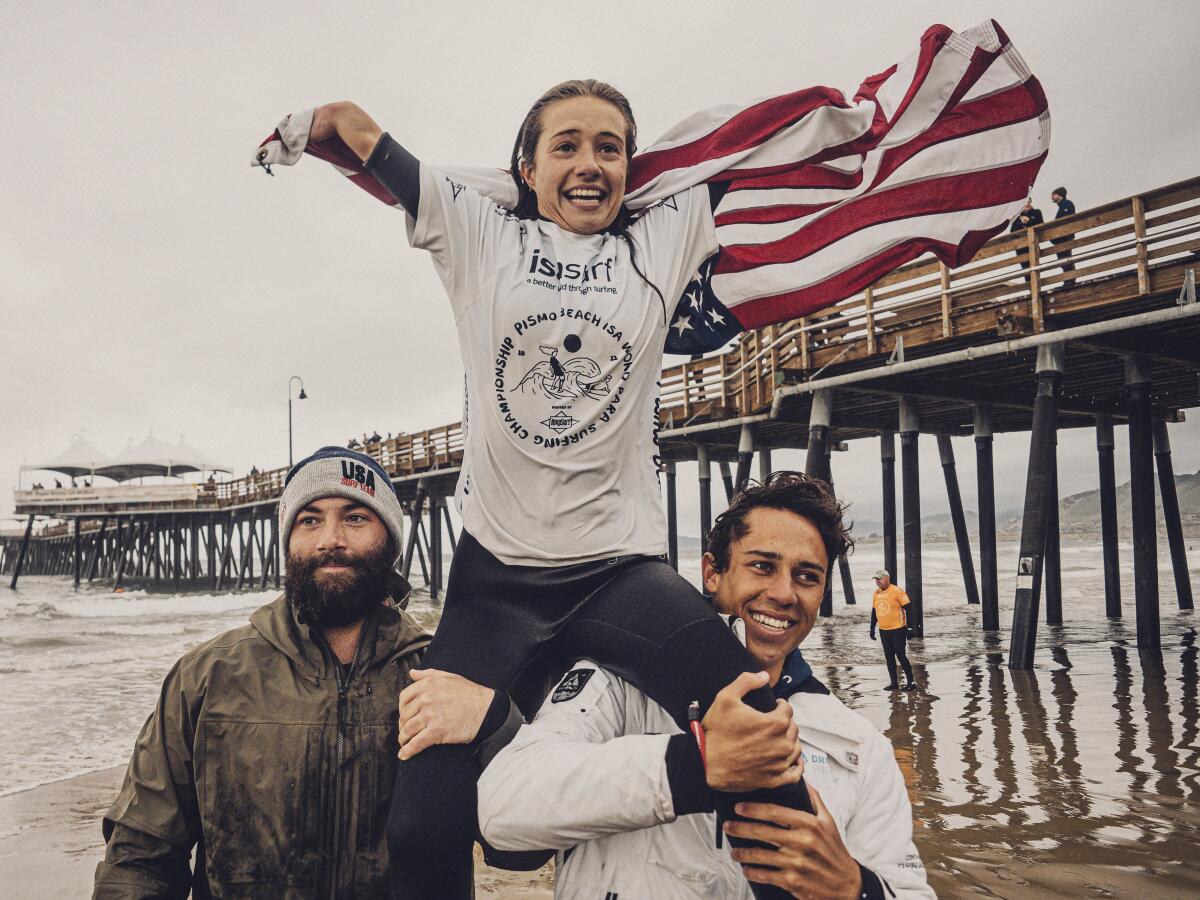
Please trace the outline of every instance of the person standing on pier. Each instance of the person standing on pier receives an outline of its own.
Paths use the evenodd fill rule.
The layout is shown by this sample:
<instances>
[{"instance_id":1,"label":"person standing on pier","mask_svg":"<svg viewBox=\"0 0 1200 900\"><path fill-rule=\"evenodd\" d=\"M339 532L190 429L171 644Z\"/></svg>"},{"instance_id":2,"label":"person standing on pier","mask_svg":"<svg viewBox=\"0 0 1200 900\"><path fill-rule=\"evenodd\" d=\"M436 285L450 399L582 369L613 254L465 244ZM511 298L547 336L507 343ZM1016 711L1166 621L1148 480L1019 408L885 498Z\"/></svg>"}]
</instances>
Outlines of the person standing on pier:
<instances>
[{"instance_id":1,"label":"person standing on pier","mask_svg":"<svg viewBox=\"0 0 1200 900\"><path fill-rule=\"evenodd\" d=\"M1055 220L1074 215L1076 211L1074 202L1067 198L1067 189L1061 186L1055 188L1051 194L1051 199L1056 205ZM1073 263L1069 262L1072 252L1070 248L1056 252L1056 256L1060 261L1067 260L1062 266L1062 271L1064 275L1075 270ZM1070 242L1074 236L1063 236L1051 240L1052 244L1056 245Z\"/></svg>"},{"instance_id":2,"label":"person standing on pier","mask_svg":"<svg viewBox=\"0 0 1200 900\"><path fill-rule=\"evenodd\" d=\"M743 329L792 318L837 301L926 250L959 265L1009 220L1046 156L1049 132L1044 93L1001 29L989 21L962 35L938 25L927 31L913 60L866 80L853 102L828 87L806 89L732 111L729 107L692 116L644 164L626 203L638 134L629 101L612 86L591 79L562 82L541 96L521 121L506 173L435 169L417 159L353 102L332 103L287 118L255 153L254 165L294 164L306 151L331 162L354 183L406 213L410 244L429 252L451 302L466 374L465 448L456 496L465 529L454 555L442 619L424 663L512 693L524 713L535 713L564 660L589 657L639 686L686 730L692 700L702 720L720 689L758 666L696 590L666 564L667 532L659 487L658 410L662 352L691 353L717 349ZM465 748L436 746L415 755L407 741L421 738L422 714L407 703L401 711L402 756L389 827L395 897L453 900L470 896L479 763ZM785 735L790 717L762 677L745 698L760 729L779 733L759 749L787 760L800 751ZM734 802L753 788L769 788L775 805L812 811L798 771L784 783L765 770L757 782L716 796L717 807L732 820ZM945 101L968 96L987 72L983 105ZM978 137L994 128L998 153L979 151ZM755 897L783 897L775 886L754 885ZM777 234L748 244L744 231ZM773 214L739 206L755 198ZM709 343L668 343L687 334ZM729 195L728 217L718 220L720 202ZM870 177L841 177L842 172L870 170Z\"/></svg>"},{"instance_id":3,"label":"person standing on pier","mask_svg":"<svg viewBox=\"0 0 1200 900\"><path fill-rule=\"evenodd\" d=\"M256 611L247 624L189 650L168 673L155 709L139 735L119 795L104 817L105 856L95 872L94 900L138 900L149 897L265 896L280 898L387 896L389 876L385 824L397 762L396 707L401 690L420 678L421 696L437 701L426 715L432 732L448 742L477 740L471 751L489 752L484 737L504 745L521 724L507 697L454 676L411 674L430 638L394 601L407 601L408 586L393 571L402 543L402 510L386 473L370 456L328 446L291 468L279 504L281 542L287 555L286 591L280 598Z\"/></svg>"},{"instance_id":4,"label":"person standing on pier","mask_svg":"<svg viewBox=\"0 0 1200 900\"><path fill-rule=\"evenodd\" d=\"M871 614L870 637L875 641L877 627L884 652L890 680L887 690L901 689L898 683L897 658L903 668L907 680L902 690L911 691L916 687L912 669L906 653L906 646L908 629L905 608L910 601L906 593L898 586L891 583L889 572L882 569L875 572L874 579L877 588L873 595L873 606Z\"/></svg>"}]
</instances>

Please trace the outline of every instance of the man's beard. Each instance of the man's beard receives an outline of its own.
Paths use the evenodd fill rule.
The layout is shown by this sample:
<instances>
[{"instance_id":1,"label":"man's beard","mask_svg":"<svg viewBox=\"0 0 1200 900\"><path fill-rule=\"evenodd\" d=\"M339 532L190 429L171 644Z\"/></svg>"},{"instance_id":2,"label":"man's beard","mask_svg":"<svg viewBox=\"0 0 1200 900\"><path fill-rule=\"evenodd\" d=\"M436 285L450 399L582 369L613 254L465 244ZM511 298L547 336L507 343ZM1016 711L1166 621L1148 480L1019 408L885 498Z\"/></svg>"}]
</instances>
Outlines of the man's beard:
<instances>
[{"instance_id":1,"label":"man's beard","mask_svg":"<svg viewBox=\"0 0 1200 900\"><path fill-rule=\"evenodd\" d=\"M384 602L391 592L393 580L392 562L394 555L390 541L384 541L379 548L361 556L336 551L316 554L304 560L289 554L285 584L285 592L300 622L311 626L338 627L349 625L362 619ZM349 570L335 574L327 573L319 577L316 570L330 564L349 566Z\"/></svg>"}]
</instances>

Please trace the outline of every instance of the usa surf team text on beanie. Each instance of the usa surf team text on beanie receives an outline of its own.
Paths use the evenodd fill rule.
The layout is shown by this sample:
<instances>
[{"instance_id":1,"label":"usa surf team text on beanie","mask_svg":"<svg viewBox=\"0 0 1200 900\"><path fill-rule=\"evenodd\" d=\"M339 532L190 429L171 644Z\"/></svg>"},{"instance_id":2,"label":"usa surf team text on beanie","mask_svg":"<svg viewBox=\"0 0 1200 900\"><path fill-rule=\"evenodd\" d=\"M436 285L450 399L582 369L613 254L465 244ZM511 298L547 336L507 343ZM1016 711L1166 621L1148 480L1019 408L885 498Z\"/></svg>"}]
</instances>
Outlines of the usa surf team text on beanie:
<instances>
[{"instance_id":1,"label":"usa surf team text on beanie","mask_svg":"<svg viewBox=\"0 0 1200 900\"><path fill-rule=\"evenodd\" d=\"M391 536L398 560L403 548L403 512L389 476L376 460L364 454L340 447L326 446L296 464L288 471L279 505L279 518L282 546L286 554L291 530L296 514L311 502L328 497L345 497L370 509L378 515Z\"/></svg>"}]
</instances>

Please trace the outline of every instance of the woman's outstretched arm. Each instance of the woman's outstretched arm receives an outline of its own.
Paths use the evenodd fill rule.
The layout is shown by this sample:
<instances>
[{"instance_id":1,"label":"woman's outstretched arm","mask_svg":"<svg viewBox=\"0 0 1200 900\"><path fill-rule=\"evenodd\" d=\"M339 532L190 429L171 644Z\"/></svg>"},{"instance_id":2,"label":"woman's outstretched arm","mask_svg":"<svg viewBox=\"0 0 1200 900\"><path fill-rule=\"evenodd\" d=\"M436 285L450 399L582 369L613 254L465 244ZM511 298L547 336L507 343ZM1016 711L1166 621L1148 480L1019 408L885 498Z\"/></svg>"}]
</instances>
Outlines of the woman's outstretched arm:
<instances>
[{"instance_id":1,"label":"woman's outstretched arm","mask_svg":"<svg viewBox=\"0 0 1200 900\"><path fill-rule=\"evenodd\" d=\"M417 216L420 196L420 177L418 160L382 130L378 124L362 109L351 101L341 101L316 107L308 141L318 142L337 137L362 161L366 170L380 182L411 215Z\"/></svg>"},{"instance_id":2,"label":"woman's outstretched arm","mask_svg":"<svg viewBox=\"0 0 1200 900\"><path fill-rule=\"evenodd\" d=\"M362 109L350 101L340 101L316 107L308 140L315 142L327 140L336 135L365 163L383 133L379 125Z\"/></svg>"}]
</instances>

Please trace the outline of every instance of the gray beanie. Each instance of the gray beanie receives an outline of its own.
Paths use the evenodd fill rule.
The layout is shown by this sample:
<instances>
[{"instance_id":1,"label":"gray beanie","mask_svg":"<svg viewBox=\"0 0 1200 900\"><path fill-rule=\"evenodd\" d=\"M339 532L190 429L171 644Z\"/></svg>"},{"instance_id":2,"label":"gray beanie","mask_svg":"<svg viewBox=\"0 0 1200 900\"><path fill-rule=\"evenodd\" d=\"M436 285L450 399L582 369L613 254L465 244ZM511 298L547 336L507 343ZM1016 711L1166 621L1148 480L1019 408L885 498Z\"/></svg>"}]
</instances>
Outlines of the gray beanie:
<instances>
[{"instance_id":1,"label":"gray beanie","mask_svg":"<svg viewBox=\"0 0 1200 900\"><path fill-rule=\"evenodd\" d=\"M278 507L282 549L286 555L291 530L296 514L312 501L333 496L345 497L360 503L377 514L393 539L398 561L403 551L403 512L389 476L376 460L364 454L340 447L326 446L296 464L288 472Z\"/></svg>"}]
</instances>

